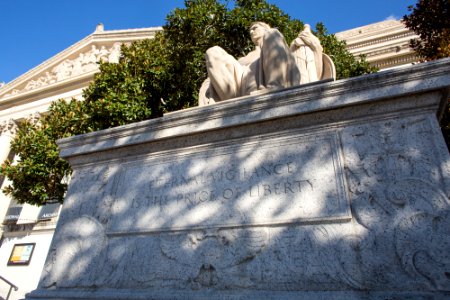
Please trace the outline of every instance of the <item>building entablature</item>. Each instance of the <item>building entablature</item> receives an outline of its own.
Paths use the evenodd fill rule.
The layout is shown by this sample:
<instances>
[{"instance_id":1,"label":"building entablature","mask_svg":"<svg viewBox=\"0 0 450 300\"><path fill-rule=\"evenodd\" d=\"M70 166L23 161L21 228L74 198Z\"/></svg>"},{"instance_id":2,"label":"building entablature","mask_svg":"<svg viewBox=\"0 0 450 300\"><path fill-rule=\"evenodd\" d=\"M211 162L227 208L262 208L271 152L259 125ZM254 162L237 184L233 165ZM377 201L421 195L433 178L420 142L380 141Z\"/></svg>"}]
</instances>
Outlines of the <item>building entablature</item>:
<instances>
[{"instance_id":1,"label":"building entablature","mask_svg":"<svg viewBox=\"0 0 450 300\"><path fill-rule=\"evenodd\" d=\"M99 71L99 62L110 62L114 63L119 61L121 44L154 37L157 32L163 29L159 27L136 29L103 31L103 25L99 24L95 32L19 77L0 88L0 119L3 119L2 115L9 113L8 109L13 108L17 109L17 105L26 105L32 102L73 91L77 91L74 93L69 93L68 98L74 97L77 98L81 97L82 88L85 88L93 78L95 73ZM46 103L38 106L46 110L50 102Z\"/></svg>"},{"instance_id":2,"label":"building entablature","mask_svg":"<svg viewBox=\"0 0 450 300\"><path fill-rule=\"evenodd\" d=\"M370 64L381 69L385 69L411 63L418 62L419 58L414 51L409 45L411 39L416 39L420 37L410 30L399 20L387 20L376 23L337 33L336 34L337 38L346 42L347 48L355 57L363 55Z\"/></svg>"}]
</instances>

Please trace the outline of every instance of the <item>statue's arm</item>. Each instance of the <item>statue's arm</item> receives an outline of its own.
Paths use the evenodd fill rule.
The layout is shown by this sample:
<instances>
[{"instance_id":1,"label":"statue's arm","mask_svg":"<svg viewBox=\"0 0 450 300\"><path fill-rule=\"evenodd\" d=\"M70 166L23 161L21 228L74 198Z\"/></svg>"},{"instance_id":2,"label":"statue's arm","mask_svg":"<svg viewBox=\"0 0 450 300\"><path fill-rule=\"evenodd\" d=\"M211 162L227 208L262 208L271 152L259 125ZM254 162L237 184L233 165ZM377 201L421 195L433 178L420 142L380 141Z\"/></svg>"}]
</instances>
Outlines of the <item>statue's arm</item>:
<instances>
[{"instance_id":1,"label":"statue's arm","mask_svg":"<svg viewBox=\"0 0 450 300\"><path fill-rule=\"evenodd\" d=\"M260 58L260 56L261 52L259 47L256 48L256 49L250 52L245 56L238 59L238 61L241 65L246 66L250 65L252 63L258 59Z\"/></svg>"}]
</instances>

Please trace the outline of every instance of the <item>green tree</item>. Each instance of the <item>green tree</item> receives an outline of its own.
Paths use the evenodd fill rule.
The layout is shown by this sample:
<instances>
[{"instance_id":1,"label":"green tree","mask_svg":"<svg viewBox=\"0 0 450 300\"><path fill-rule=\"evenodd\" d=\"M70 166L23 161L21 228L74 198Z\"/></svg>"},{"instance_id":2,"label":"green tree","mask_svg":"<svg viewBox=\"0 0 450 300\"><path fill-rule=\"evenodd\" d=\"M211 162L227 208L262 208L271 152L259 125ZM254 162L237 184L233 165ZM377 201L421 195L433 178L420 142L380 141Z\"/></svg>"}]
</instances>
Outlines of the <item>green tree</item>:
<instances>
[{"instance_id":1,"label":"green tree","mask_svg":"<svg viewBox=\"0 0 450 300\"><path fill-rule=\"evenodd\" d=\"M417 53L421 58L422 61L427 61L434 60L446 57L450 57L450 0L419 0L415 5L407 7L411 14L403 16L403 23L418 35L420 39L414 39L410 41L410 45ZM450 109L447 108L441 122L442 131L448 147L450 150Z\"/></svg>"},{"instance_id":2,"label":"green tree","mask_svg":"<svg viewBox=\"0 0 450 300\"><path fill-rule=\"evenodd\" d=\"M236 0L232 8L229 2L221 2L217 0L185 0L185 8L176 9L167 16L167 21L162 31L152 39L134 42L129 46L122 46L119 63L100 63L100 71L83 93L85 101L58 101L52 104L47 114L38 123L22 122L20 131L12 143L12 149L21 159L15 164L7 161L0 167L0 173L7 176L13 182L4 191L23 203L43 204L50 199L62 202L67 186L64 181L70 174L71 170L69 164L58 157L57 139L162 116L163 112L176 110L197 105L199 87L207 76L204 55L208 48L215 45L223 47L227 52L236 57L244 56L253 47L248 30L251 23L255 21L263 21L279 29L289 44L303 28L303 22L293 19L277 7L268 3L264 0ZM337 40L335 36L327 33L324 24L317 24L316 33L324 47L324 52L332 57L336 65L338 78L342 78L375 72L363 58L356 60L345 48L345 43Z\"/></svg>"},{"instance_id":3,"label":"green tree","mask_svg":"<svg viewBox=\"0 0 450 300\"><path fill-rule=\"evenodd\" d=\"M128 46L121 46L121 57L119 63L100 63L100 72L95 75L94 79L83 92L86 113L90 116L91 125L95 130L109 128L147 119L162 116L162 104L160 100L163 96L166 81L167 59L162 48L162 38L160 34L154 39L147 39L135 42Z\"/></svg>"},{"instance_id":4,"label":"green tree","mask_svg":"<svg viewBox=\"0 0 450 300\"><path fill-rule=\"evenodd\" d=\"M62 203L67 186L67 179L71 173L71 169L68 163L59 157L59 150L55 141L60 138L67 137L77 134L92 131L88 117L84 111L84 103L74 100L67 102L60 100L51 104L49 109L51 113L41 117L39 121L35 122L28 120L24 121L20 124L18 133L11 144L11 150L15 153L20 155L20 159L15 164L7 160L2 165L0 169L2 175L5 175L12 180L12 184L4 188L4 192L11 195L20 203L26 203L42 205L50 200Z\"/></svg>"},{"instance_id":5,"label":"green tree","mask_svg":"<svg viewBox=\"0 0 450 300\"><path fill-rule=\"evenodd\" d=\"M420 39L415 39L411 40L410 45L424 60L433 60L450 56L450 1L446 0L420 0L413 6L409 6L408 9L411 14L403 16L403 21L405 25L419 35Z\"/></svg>"},{"instance_id":6,"label":"green tree","mask_svg":"<svg viewBox=\"0 0 450 300\"><path fill-rule=\"evenodd\" d=\"M321 23L317 23L315 34L319 39L324 50L324 53L328 54L332 59L336 68L336 75L337 79L342 79L375 72L379 70L372 66L365 60L365 56L360 56L359 58L355 58L350 52L346 50L346 43L337 39L335 35L331 34L328 34L326 27Z\"/></svg>"}]
</instances>

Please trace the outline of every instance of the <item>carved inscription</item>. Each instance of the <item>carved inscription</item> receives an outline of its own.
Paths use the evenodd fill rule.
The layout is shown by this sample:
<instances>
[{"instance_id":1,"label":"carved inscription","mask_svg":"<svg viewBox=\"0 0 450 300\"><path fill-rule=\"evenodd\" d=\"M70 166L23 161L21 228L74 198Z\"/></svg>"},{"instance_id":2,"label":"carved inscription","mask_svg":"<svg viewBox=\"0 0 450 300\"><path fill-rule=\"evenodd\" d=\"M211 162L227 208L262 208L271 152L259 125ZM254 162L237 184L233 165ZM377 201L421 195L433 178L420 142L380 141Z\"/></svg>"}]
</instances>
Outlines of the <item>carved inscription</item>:
<instances>
[{"instance_id":1,"label":"carved inscription","mask_svg":"<svg viewBox=\"0 0 450 300\"><path fill-rule=\"evenodd\" d=\"M215 201L236 199L246 192L248 197L266 197L274 195L299 193L304 190L313 188L311 180L303 180L289 177L289 175L294 174L296 166L294 162L288 162L283 164L279 163L263 165L259 168L252 170L251 172L244 167L241 170L232 168L230 169L219 169L212 173L191 177L187 177L184 175L176 175L172 177L154 179L149 181L149 192L154 193L158 191L166 192L171 189L180 188L180 193L175 195L171 194L160 194L148 196L141 198L133 199L132 208L143 208L152 205L158 205L161 210L175 199L177 203L183 202L183 205L190 206L195 206L206 201ZM272 180L280 179L281 182L264 181L264 183L258 183L257 179L270 176ZM215 190L212 187L224 182L223 187ZM241 186L252 182L247 187L244 190Z\"/></svg>"},{"instance_id":2,"label":"carved inscription","mask_svg":"<svg viewBox=\"0 0 450 300\"><path fill-rule=\"evenodd\" d=\"M234 147L232 151L217 151L213 154L207 152L188 156L160 164L148 162L129 165L122 173L109 227L109 232L179 230L197 228L263 225L349 218L349 206L344 190L344 181L338 151L338 147L334 135L321 138L300 138L279 140L277 144L251 143Z\"/></svg>"}]
</instances>

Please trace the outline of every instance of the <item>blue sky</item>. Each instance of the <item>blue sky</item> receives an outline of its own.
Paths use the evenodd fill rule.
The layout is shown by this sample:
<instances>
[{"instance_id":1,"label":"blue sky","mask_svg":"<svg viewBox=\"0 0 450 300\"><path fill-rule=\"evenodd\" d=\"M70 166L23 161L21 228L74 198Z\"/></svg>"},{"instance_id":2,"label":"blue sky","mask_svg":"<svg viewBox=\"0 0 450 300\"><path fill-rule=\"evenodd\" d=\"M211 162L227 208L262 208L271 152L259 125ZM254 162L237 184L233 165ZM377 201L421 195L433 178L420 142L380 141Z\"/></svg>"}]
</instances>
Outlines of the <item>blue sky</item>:
<instances>
[{"instance_id":1,"label":"blue sky","mask_svg":"<svg viewBox=\"0 0 450 300\"><path fill-rule=\"evenodd\" d=\"M0 27L2 31L0 42L0 82L9 82L70 46L93 32L98 23L103 23L106 30L151 27L164 25L166 15L176 7L184 7L184 0L55 0L0 0ZM391 18L399 19L408 12L406 7L415 4L416 0L378 0L374 1L362 0L268 0L269 3L276 4L293 18L314 25L318 22L323 22L331 34Z\"/></svg>"}]
</instances>

